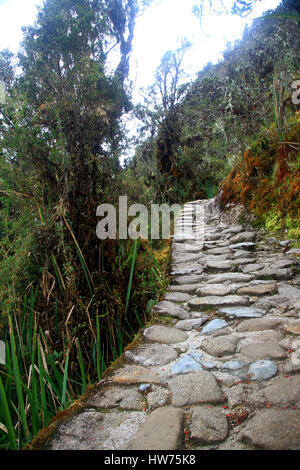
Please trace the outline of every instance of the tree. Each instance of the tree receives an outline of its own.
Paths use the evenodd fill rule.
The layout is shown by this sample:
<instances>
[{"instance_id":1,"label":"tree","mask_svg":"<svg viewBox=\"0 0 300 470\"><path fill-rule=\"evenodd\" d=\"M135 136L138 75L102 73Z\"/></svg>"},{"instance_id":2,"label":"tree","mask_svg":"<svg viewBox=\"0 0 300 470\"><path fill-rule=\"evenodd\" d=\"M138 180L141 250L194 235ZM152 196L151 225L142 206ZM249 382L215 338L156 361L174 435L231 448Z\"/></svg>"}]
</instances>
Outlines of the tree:
<instances>
[{"instance_id":1,"label":"tree","mask_svg":"<svg viewBox=\"0 0 300 470\"><path fill-rule=\"evenodd\" d=\"M120 123L122 117L131 107L126 88L127 73L136 16L146 2L131 0L46 0L39 11L35 25L23 28L24 38L21 51L16 58L4 50L0 60L0 79L6 84L7 104L0 104L0 168L1 174L0 201L9 218L8 228L4 225L0 227L2 240L6 245L6 272L19 277L21 288L33 282L41 286L44 297L40 296L37 308L44 313L39 319L48 328L53 321L54 312L59 312L59 321L63 326L70 306L75 305L71 318L80 325L88 304L92 315L106 300L106 288L99 269L99 242L96 236L96 207L104 200L113 201L118 192L119 150L123 135ZM112 71L108 69L111 50L119 51L120 61ZM30 271L23 264L30 261ZM14 66L17 59L18 75ZM12 289L17 287L11 280ZM21 226L26 222L26 230Z\"/></svg>"}]
</instances>

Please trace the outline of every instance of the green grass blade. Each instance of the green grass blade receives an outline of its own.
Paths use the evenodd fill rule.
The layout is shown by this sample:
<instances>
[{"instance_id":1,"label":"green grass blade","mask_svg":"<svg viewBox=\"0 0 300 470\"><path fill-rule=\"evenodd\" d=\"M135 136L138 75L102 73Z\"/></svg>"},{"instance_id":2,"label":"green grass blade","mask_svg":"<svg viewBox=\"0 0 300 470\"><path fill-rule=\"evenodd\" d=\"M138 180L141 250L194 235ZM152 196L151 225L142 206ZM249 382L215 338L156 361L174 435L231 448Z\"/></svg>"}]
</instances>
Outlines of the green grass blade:
<instances>
[{"instance_id":1,"label":"green grass blade","mask_svg":"<svg viewBox=\"0 0 300 470\"><path fill-rule=\"evenodd\" d=\"M14 430L8 405L6 395L2 381L0 375L0 386L1 408L1 414L3 414L4 419L7 430L8 437L9 443L9 448L12 450L17 450L17 444Z\"/></svg>"}]
</instances>

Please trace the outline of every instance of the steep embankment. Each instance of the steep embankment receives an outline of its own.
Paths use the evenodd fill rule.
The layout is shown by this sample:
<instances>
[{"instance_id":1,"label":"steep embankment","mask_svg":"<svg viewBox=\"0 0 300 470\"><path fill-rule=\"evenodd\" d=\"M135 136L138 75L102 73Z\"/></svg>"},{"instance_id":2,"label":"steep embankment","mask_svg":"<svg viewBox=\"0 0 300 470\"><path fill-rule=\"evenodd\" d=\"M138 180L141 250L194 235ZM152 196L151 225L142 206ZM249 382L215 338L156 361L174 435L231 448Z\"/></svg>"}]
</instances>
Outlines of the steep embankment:
<instances>
[{"instance_id":1,"label":"steep embankment","mask_svg":"<svg viewBox=\"0 0 300 470\"><path fill-rule=\"evenodd\" d=\"M269 230L280 231L290 238L300 239L300 114L299 110L289 121L282 132L273 129L266 132L247 150L231 171L221 186L221 198L224 206L231 203L241 203L257 216L257 223L263 225Z\"/></svg>"}]
</instances>

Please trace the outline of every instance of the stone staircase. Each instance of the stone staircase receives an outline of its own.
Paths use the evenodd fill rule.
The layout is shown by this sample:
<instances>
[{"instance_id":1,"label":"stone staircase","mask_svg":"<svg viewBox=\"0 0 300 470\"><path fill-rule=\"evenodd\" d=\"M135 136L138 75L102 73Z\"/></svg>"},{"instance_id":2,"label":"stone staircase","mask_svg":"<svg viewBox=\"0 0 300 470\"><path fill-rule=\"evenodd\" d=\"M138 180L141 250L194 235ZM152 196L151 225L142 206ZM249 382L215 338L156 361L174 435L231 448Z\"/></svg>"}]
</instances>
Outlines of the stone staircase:
<instances>
[{"instance_id":1,"label":"stone staircase","mask_svg":"<svg viewBox=\"0 0 300 470\"><path fill-rule=\"evenodd\" d=\"M172 249L172 281L163 300L156 305L153 312L158 322L142 331L138 343L131 346L97 386L92 388L62 416L58 416L38 437L33 444L33 448L59 450L206 450L210 449L229 450L255 449L282 450L300 450L300 296L299 249L288 249L289 241L280 242L264 234L234 223L225 223L213 200L187 203L177 220Z\"/></svg>"}]
</instances>

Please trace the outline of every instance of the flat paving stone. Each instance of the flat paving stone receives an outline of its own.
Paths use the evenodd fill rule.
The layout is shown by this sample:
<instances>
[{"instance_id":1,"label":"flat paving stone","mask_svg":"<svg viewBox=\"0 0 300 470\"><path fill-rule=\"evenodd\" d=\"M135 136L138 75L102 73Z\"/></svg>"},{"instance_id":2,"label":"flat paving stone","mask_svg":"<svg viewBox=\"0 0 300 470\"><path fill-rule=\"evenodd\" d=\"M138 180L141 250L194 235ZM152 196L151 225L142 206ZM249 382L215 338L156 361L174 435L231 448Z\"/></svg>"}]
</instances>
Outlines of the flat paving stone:
<instances>
[{"instance_id":1,"label":"flat paving stone","mask_svg":"<svg viewBox=\"0 0 300 470\"><path fill-rule=\"evenodd\" d=\"M239 282L249 282L254 279L254 276L248 274L236 273L219 273L221 274L211 275L209 276L207 282L209 284L218 284L223 283L229 281L238 283Z\"/></svg>"},{"instance_id":2,"label":"flat paving stone","mask_svg":"<svg viewBox=\"0 0 300 470\"><path fill-rule=\"evenodd\" d=\"M172 292L174 293L168 292L170 293L166 293L164 297L164 300L168 301L181 303L186 302L187 302L191 299L191 295L181 292Z\"/></svg>"},{"instance_id":3,"label":"flat paving stone","mask_svg":"<svg viewBox=\"0 0 300 470\"><path fill-rule=\"evenodd\" d=\"M288 333L295 335L300 335L300 321L296 321L298 322L294 322L288 325L285 325L284 330L285 331Z\"/></svg>"},{"instance_id":4,"label":"flat paving stone","mask_svg":"<svg viewBox=\"0 0 300 470\"><path fill-rule=\"evenodd\" d=\"M141 395L138 390L138 387L132 387L110 386L104 390L100 390L97 392L89 396L85 403L89 406L93 406L99 408L112 408L119 407L126 410L133 410L142 411L145 406L144 401Z\"/></svg>"},{"instance_id":5,"label":"flat paving stone","mask_svg":"<svg viewBox=\"0 0 300 470\"><path fill-rule=\"evenodd\" d=\"M153 411L140 428L134 439L130 443L126 450L149 450L153 451L158 450L177 450L182 448L182 440L184 421L184 414L182 410L172 407L164 407Z\"/></svg>"},{"instance_id":6,"label":"flat paving stone","mask_svg":"<svg viewBox=\"0 0 300 470\"><path fill-rule=\"evenodd\" d=\"M292 276L292 272L289 268L285 269L276 269L278 270L265 268L264 269L256 272L253 272L252 275L256 277L258 279L265 279L286 280L291 278Z\"/></svg>"},{"instance_id":7,"label":"flat paving stone","mask_svg":"<svg viewBox=\"0 0 300 470\"><path fill-rule=\"evenodd\" d=\"M190 284L176 285L170 285L167 292L179 292L188 293L192 294L203 284L197 283L194 284Z\"/></svg>"},{"instance_id":8,"label":"flat paving stone","mask_svg":"<svg viewBox=\"0 0 300 470\"><path fill-rule=\"evenodd\" d=\"M210 255L211 254L215 255L220 254L226 254L230 252L230 250L226 247L219 247L215 248L211 248L206 250L206 253Z\"/></svg>"},{"instance_id":9,"label":"flat paving stone","mask_svg":"<svg viewBox=\"0 0 300 470\"><path fill-rule=\"evenodd\" d=\"M267 403L272 403L275 405L299 404L300 400L300 376L298 375L288 377L279 377L271 383L263 390L263 394L264 398Z\"/></svg>"},{"instance_id":10,"label":"flat paving stone","mask_svg":"<svg viewBox=\"0 0 300 470\"><path fill-rule=\"evenodd\" d=\"M170 395L169 391L165 388L158 386L153 385L151 390L146 396L148 407L149 410L153 410L157 408L161 407L167 404L168 400L169 402Z\"/></svg>"},{"instance_id":11,"label":"flat paving stone","mask_svg":"<svg viewBox=\"0 0 300 470\"><path fill-rule=\"evenodd\" d=\"M265 266L262 264L255 263L251 263L244 266L243 266L242 270L245 274L253 272L256 272L260 270L264 269Z\"/></svg>"},{"instance_id":12,"label":"flat paving stone","mask_svg":"<svg viewBox=\"0 0 300 470\"><path fill-rule=\"evenodd\" d=\"M244 250L237 250L233 253L232 254L232 259L244 259L246 258L251 260L255 260L255 255L251 252Z\"/></svg>"},{"instance_id":13,"label":"flat paving stone","mask_svg":"<svg viewBox=\"0 0 300 470\"><path fill-rule=\"evenodd\" d=\"M232 295L226 296L211 296L201 297L192 299L187 303L192 310L196 310L200 307L206 306L210 306L214 307L214 306L237 305L249 305L249 298L240 296Z\"/></svg>"},{"instance_id":14,"label":"flat paving stone","mask_svg":"<svg viewBox=\"0 0 300 470\"><path fill-rule=\"evenodd\" d=\"M69 422L61 424L49 446L51 450L117 450L126 448L129 439L130 441L138 431L141 425L146 420L146 414L142 412L121 412L101 413L90 410L83 412L76 416Z\"/></svg>"},{"instance_id":15,"label":"flat paving stone","mask_svg":"<svg viewBox=\"0 0 300 470\"><path fill-rule=\"evenodd\" d=\"M256 234L253 232L240 232L240 233L230 238L230 242L233 244L243 242L253 242L254 238L255 240Z\"/></svg>"},{"instance_id":16,"label":"flat paving stone","mask_svg":"<svg viewBox=\"0 0 300 470\"><path fill-rule=\"evenodd\" d=\"M226 336L219 336L215 338L211 337L206 338L202 341L201 345L201 349L205 351L209 354L215 357L221 357L235 353L239 339L237 336L232 335Z\"/></svg>"},{"instance_id":17,"label":"flat paving stone","mask_svg":"<svg viewBox=\"0 0 300 470\"><path fill-rule=\"evenodd\" d=\"M177 276L195 274L202 274L204 270L203 266L197 263L181 263L174 265L171 274L173 276Z\"/></svg>"},{"instance_id":18,"label":"flat paving stone","mask_svg":"<svg viewBox=\"0 0 300 470\"><path fill-rule=\"evenodd\" d=\"M232 266L232 263L229 261L208 261L206 267L206 269L211 270L230 270Z\"/></svg>"},{"instance_id":19,"label":"flat paving stone","mask_svg":"<svg viewBox=\"0 0 300 470\"><path fill-rule=\"evenodd\" d=\"M224 402L225 398L217 381L213 375L207 371L203 371L180 375L175 377L170 380L169 385L172 395L172 404L177 407L182 407L182 406L206 403L216 404Z\"/></svg>"},{"instance_id":20,"label":"flat paving stone","mask_svg":"<svg viewBox=\"0 0 300 470\"><path fill-rule=\"evenodd\" d=\"M276 284L257 284L259 285L254 285L245 287L241 287L241 288L237 290L237 294L240 295L254 295L252 296L261 295L272 294L276 294L278 290L278 288Z\"/></svg>"},{"instance_id":21,"label":"flat paving stone","mask_svg":"<svg viewBox=\"0 0 300 470\"><path fill-rule=\"evenodd\" d=\"M300 289L293 286L287 285L283 286L279 286L278 288L278 291L281 296L285 297L289 300L300 300Z\"/></svg>"},{"instance_id":22,"label":"flat paving stone","mask_svg":"<svg viewBox=\"0 0 300 470\"><path fill-rule=\"evenodd\" d=\"M199 296L225 296L231 294L234 290L229 286L224 285L220 284L212 284L214 285L204 286L201 287L196 290L196 294Z\"/></svg>"},{"instance_id":23,"label":"flat paving stone","mask_svg":"<svg viewBox=\"0 0 300 470\"><path fill-rule=\"evenodd\" d=\"M218 408L194 407L192 413L192 418L190 429L190 439L196 443L214 443L219 442L225 440L228 434L228 422L223 410Z\"/></svg>"},{"instance_id":24,"label":"flat paving stone","mask_svg":"<svg viewBox=\"0 0 300 470\"><path fill-rule=\"evenodd\" d=\"M249 380L256 381L264 381L276 376L278 370L276 365L273 361L267 360L260 360L262 361L257 361L253 363L250 365L247 373L249 377Z\"/></svg>"},{"instance_id":25,"label":"flat paving stone","mask_svg":"<svg viewBox=\"0 0 300 470\"><path fill-rule=\"evenodd\" d=\"M209 335L215 332L216 331L226 328L229 326L227 322L225 320L221 319L213 319L202 329L201 334L202 335Z\"/></svg>"},{"instance_id":26,"label":"flat paving stone","mask_svg":"<svg viewBox=\"0 0 300 470\"><path fill-rule=\"evenodd\" d=\"M184 275L175 277L173 279L174 284L180 284L178 285L189 284L195 284L201 282L206 277L203 275L192 274L188 275Z\"/></svg>"},{"instance_id":27,"label":"flat paving stone","mask_svg":"<svg viewBox=\"0 0 300 470\"><path fill-rule=\"evenodd\" d=\"M248 358L255 359L284 359L288 356L284 349L275 342L269 342L254 342L247 344L242 345L239 351L240 354Z\"/></svg>"},{"instance_id":28,"label":"flat paving stone","mask_svg":"<svg viewBox=\"0 0 300 470\"><path fill-rule=\"evenodd\" d=\"M153 311L159 313L157 314L163 315L180 318L181 319L185 319L190 318L190 313L177 304L173 302L167 301L161 301L153 307Z\"/></svg>"},{"instance_id":29,"label":"flat paving stone","mask_svg":"<svg viewBox=\"0 0 300 470\"><path fill-rule=\"evenodd\" d=\"M199 330L203 324L207 322L208 318L209 317L203 316L200 317L200 318L188 320L182 320L177 322L175 326L175 328L177 328L184 331L190 331L195 330L193 329Z\"/></svg>"},{"instance_id":30,"label":"flat paving stone","mask_svg":"<svg viewBox=\"0 0 300 470\"><path fill-rule=\"evenodd\" d=\"M141 366L131 365L126 365L126 366L117 370L114 375L113 375L108 379L110 383L124 384L128 385L133 384L141 384L148 383L161 384L161 378L159 374L146 368Z\"/></svg>"},{"instance_id":31,"label":"flat paving stone","mask_svg":"<svg viewBox=\"0 0 300 470\"><path fill-rule=\"evenodd\" d=\"M241 432L240 439L245 443L249 444L257 449L264 450L300 450L299 430L300 428L300 412L292 410L283 410L274 409L270 410L261 410L248 422L246 426Z\"/></svg>"},{"instance_id":32,"label":"flat paving stone","mask_svg":"<svg viewBox=\"0 0 300 470\"><path fill-rule=\"evenodd\" d=\"M195 352L196 353L189 353L180 358L176 363L172 366L171 371L173 375L184 374L196 371L200 371L204 368L202 367L201 360L204 354Z\"/></svg>"},{"instance_id":33,"label":"flat paving stone","mask_svg":"<svg viewBox=\"0 0 300 470\"><path fill-rule=\"evenodd\" d=\"M252 307L225 307L227 308L223 308L219 309L219 313L224 314L229 317L242 318L259 318L263 316L266 312L265 310Z\"/></svg>"},{"instance_id":34,"label":"flat paving stone","mask_svg":"<svg viewBox=\"0 0 300 470\"><path fill-rule=\"evenodd\" d=\"M282 319L272 318L259 318L257 319L253 319L245 320L240 323L236 329L237 332L260 331L267 330L271 330L279 328L282 325L283 321Z\"/></svg>"},{"instance_id":35,"label":"flat paving stone","mask_svg":"<svg viewBox=\"0 0 300 470\"><path fill-rule=\"evenodd\" d=\"M126 351L124 355L126 362L132 363L146 367L148 367L164 365L174 360L179 356L175 349L170 347L165 344L142 344L139 348Z\"/></svg>"},{"instance_id":36,"label":"flat paving stone","mask_svg":"<svg viewBox=\"0 0 300 470\"><path fill-rule=\"evenodd\" d=\"M166 344L174 344L184 342L188 337L186 333L177 329L171 327L167 327L160 325L156 325L150 327L145 330L143 334L145 338L149 341L153 341Z\"/></svg>"},{"instance_id":37,"label":"flat paving stone","mask_svg":"<svg viewBox=\"0 0 300 470\"><path fill-rule=\"evenodd\" d=\"M255 246L255 244L251 242L242 242L240 243L236 243L229 246L229 247L232 251L241 250L254 250Z\"/></svg>"}]
</instances>

